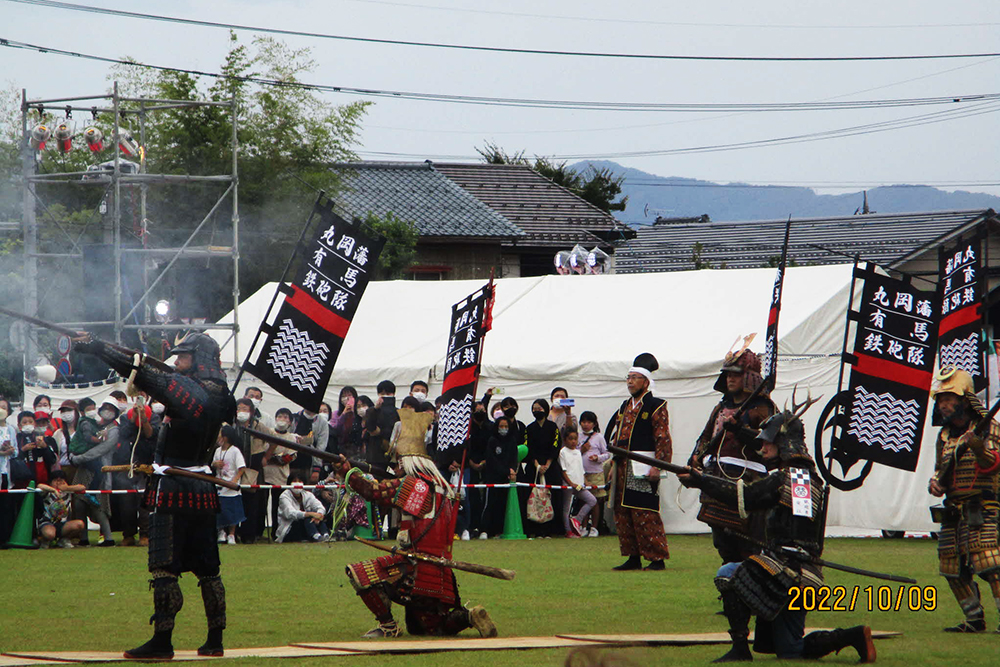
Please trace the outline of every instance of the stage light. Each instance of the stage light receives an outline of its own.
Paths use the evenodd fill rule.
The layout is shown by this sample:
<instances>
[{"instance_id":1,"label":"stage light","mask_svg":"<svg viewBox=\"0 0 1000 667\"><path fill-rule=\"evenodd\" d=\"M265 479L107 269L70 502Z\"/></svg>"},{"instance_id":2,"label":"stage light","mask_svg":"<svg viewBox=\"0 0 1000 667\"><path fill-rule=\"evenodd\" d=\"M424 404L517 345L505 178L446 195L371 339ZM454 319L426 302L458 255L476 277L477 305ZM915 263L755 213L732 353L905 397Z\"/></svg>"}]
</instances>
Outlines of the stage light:
<instances>
[{"instance_id":1,"label":"stage light","mask_svg":"<svg viewBox=\"0 0 1000 667\"><path fill-rule=\"evenodd\" d=\"M30 137L30 144L33 149L40 151L45 149L45 144L51 136L51 131L48 126L43 123L39 123L32 129Z\"/></svg>"},{"instance_id":2,"label":"stage light","mask_svg":"<svg viewBox=\"0 0 1000 667\"><path fill-rule=\"evenodd\" d=\"M137 155L139 152L139 145L134 139L129 131L123 129L119 131L118 142L121 150L127 155Z\"/></svg>"},{"instance_id":3,"label":"stage light","mask_svg":"<svg viewBox=\"0 0 1000 667\"><path fill-rule=\"evenodd\" d=\"M606 272L608 268L608 264L610 256L598 247L595 247L588 253L587 264L589 272L593 274L602 274Z\"/></svg>"},{"instance_id":4,"label":"stage light","mask_svg":"<svg viewBox=\"0 0 1000 667\"><path fill-rule=\"evenodd\" d=\"M570 253L567 251L558 251L554 257L554 264L557 274L562 275L570 274L569 261Z\"/></svg>"},{"instance_id":5,"label":"stage light","mask_svg":"<svg viewBox=\"0 0 1000 667\"><path fill-rule=\"evenodd\" d=\"M166 323L170 318L171 305L169 301L165 300L159 300L155 305L154 310L155 316L158 322L162 323Z\"/></svg>"},{"instance_id":6,"label":"stage light","mask_svg":"<svg viewBox=\"0 0 1000 667\"><path fill-rule=\"evenodd\" d=\"M571 270L578 274L584 274L587 270L587 261L589 252L579 244L573 247L569 254L569 265Z\"/></svg>"},{"instance_id":7,"label":"stage light","mask_svg":"<svg viewBox=\"0 0 1000 667\"><path fill-rule=\"evenodd\" d=\"M53 133L60 151L67 154L72 148L73 128L71 119L66 119L58 125Z\"/></svg>"},{"instance_id":8,"label":"stage light","mask_svg":"<svg viewBox=\"0 0 1000 667\"><path fill-rule=\"evenodd\" d=\"M88 147L94 153L100 152L103 148L103 133L97 126L91 126L86 128L83 134Z\"/></svg>"}]
</instances>

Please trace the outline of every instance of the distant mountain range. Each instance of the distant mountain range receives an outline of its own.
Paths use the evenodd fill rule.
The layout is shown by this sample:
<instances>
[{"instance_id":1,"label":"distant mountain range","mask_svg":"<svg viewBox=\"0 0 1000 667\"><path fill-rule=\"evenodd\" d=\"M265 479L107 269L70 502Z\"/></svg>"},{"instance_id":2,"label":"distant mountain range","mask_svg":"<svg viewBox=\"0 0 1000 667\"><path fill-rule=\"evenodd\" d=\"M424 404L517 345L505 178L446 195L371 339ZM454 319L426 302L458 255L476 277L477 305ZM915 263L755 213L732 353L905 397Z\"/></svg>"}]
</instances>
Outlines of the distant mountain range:
<instances>
[{"instance_id":1,"label":"distant mountain range","mask_svg":"<svg viewBox=\"0 0 1000 667\"><path fill-rule=\"evenodd\" d=\"M610 161L577 162L571 167L582 172L590 163L599 168L609 168L617 175L625 175L623 191L629 198L626 211L614 214L622 221L633 226L652 224L658 215L668 218L696 217L706 214L714 221L732 221L792 218L841 216L850 215L863 204L863 192L834 195L818 194L808 187L765 186L715 187L708 181L676 177L664 177L625 167ZM1000 208L1000 197L986 194L961 191L947 192L933 187L902 184L868 189L868 201L871 212L885 213Z\"/></svg>"}]
</instances>

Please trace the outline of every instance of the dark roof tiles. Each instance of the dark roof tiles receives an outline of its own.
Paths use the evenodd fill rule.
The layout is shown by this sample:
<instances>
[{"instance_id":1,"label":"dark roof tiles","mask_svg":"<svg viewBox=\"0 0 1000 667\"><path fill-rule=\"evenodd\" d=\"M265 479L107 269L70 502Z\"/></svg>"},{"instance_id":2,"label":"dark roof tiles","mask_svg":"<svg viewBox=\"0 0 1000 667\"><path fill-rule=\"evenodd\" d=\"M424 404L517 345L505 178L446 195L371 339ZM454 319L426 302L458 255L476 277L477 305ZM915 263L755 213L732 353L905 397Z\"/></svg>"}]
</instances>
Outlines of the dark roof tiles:
<instances>
[{"instance_id":1,"label":"dark roof tiles","mask_svg":"<svg viewBox=\"0 0 1000 667\"><path fill-rule=\"evenodd\" d=\"M788 257L797 265L826 264L848 262L855 256L885 266L893 266L926 247L943 240L957 230L971 227L986 218L997 215L991 209L901 214L877 214L829 218L792 219ZM616 253L616 273L640 273L693 269L696 244L700 244L700 260L713 268L756 268L764 266L781 254L787 219L768 221L680 223L655 225L640 229L636 238L620 245Z\"/></svg>"}]
</instances>

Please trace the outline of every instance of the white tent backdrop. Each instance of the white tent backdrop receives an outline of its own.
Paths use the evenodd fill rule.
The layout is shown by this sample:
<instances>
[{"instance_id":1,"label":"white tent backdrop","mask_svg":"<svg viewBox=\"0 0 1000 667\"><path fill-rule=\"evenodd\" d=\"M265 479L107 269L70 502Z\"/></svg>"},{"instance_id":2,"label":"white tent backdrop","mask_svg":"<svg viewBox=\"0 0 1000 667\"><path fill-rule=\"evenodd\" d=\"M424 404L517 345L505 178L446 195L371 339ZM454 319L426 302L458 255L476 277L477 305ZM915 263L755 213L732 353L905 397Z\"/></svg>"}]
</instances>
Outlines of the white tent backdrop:
<instances>
[{"instance_id":1,"label":"white tent backdrop","mask_svg":"<svg viewBox=\"0 0 1000 667\"><path fill-rule=\"evenodd\" d=\"M623 379L636 354L651 351L660 362L654 394L668 399L675 462L685 462L719 395L712 389L722 358L738 336L758 332L751 349L761 351L775 269L753 269L598 276L553 276L497 280L493 330L485 337L480 392L492 386L519 400L521 420L530 419L530 401L548 396L555 385L565 387L578 404L574 411L594 410L603 426L627 395ZM374 398L378 381L392 379L402 397L413 379L429 380L432 398L439 392L452 305L482 285L483 281L395 281L370 283L344 344L327 393L327 402L334 406L341 386L350 385ZM798 384L800 401L808 391L825 397L804 416L810 443L821 408L836 392L852 266L790 267L786 276L780 323L779 372L775 400L781 406ZM833 492L828 522L831 527L931 531L926 482L933 469L933 431L927 427L918 472L911 474L877 466L861 490L849 493ZM695 519L698 492L680 489L675 477L667 475L661 487L661 512L668 532L703 532L706 527ZM275 290L274 282L262 288L240 305L239 349L245 356ZM264 387L263 409L272 413L288 401ZM222 349L223 364L235 364L231 340ZM236 395L258 381L245 374ZM222 345L228 335L213 333Z\"/></svg>"}]
</instances>

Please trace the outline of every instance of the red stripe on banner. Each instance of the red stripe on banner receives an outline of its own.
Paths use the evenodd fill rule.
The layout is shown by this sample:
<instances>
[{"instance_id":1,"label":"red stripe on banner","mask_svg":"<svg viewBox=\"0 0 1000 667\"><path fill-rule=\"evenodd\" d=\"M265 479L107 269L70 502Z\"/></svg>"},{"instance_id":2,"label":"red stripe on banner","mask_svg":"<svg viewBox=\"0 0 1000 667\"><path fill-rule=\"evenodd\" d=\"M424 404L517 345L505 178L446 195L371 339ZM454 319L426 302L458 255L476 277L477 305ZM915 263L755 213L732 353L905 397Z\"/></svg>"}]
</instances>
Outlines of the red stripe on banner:
<instances>
[{"instance_id":1,"label":"red stripe on banner","mask_svg":"<svg viewBox=\"0 0 1000 667\"><path fill-rule=\"evenodd\" d=\"M293 285L291 296L286 299L287 302L305 315L311 320L329 332L341 338L345 338L351 323L350 321L333 313L314 299L314 298L297 287Z\"/></svg>"},{"instance_id":2,"label":"red stripe on banner","mask_svg":"<svg viewBox=\"0 0 1000 667\"><path fill-rule=\"evenodd\" d=\"M857 363L853 366L858 372L891 381L903 383L922 390L928 390L931 383L931 371L922 371L897 363L857 353Z\"/></svg>"},{"instance_id":3,"label":"red stripe on banner","mask_svg":"<svg viewBox=\"0 0 1000 667\"><path fill-rule=\"evenodd\" d=\"M774 325L778 318L778 308L772 306L769 312L768 327Z\"/></svg>"},{"instance_id":4,"label":"red stripe on banner","mask_svg":"<svg viewBox=\"0 0 1000 667\"><path fill-rule=\"evenodd\" d=\"M972 323L980 319L980 304L978 303L953 312L942 319L939 328L939 336L943 336L946 333L961 326Z\"/></svg>"},{"instance_id":5,"label":"red stripe on banner","mask_svg":"<svg viewBox=\"0 0 1000 667\"><path fill-rule=\"evenodd\" d=\"M476 366L471 366L467 368L451 372L445 379L442 391L442 395L454 388L474 383L476 380Z\"/></svg>"}]
</instances>

